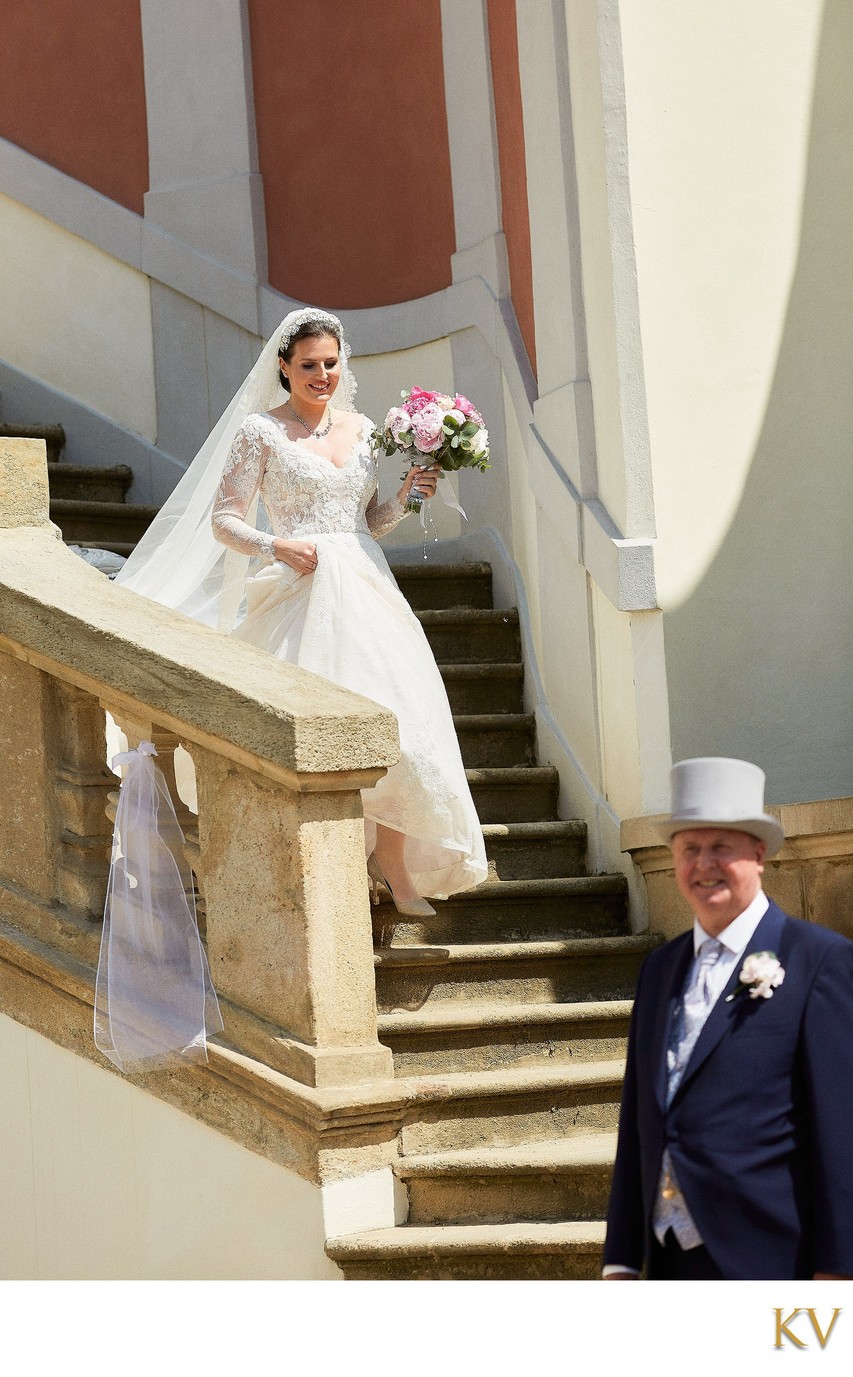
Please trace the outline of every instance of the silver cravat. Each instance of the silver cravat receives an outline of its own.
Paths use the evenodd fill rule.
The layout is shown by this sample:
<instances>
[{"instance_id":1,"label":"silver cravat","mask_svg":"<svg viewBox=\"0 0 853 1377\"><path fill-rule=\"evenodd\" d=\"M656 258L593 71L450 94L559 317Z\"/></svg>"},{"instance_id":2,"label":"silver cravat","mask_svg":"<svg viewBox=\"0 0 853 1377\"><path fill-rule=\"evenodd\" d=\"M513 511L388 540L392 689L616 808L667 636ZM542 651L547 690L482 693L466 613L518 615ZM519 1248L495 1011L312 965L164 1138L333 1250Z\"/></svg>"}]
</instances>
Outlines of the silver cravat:
<instances>
[{"instance_id":1,"label":"silver cravat","mask_svg":"<svg viewBox=\"0 0 853 1377\"><path fill-rule=\"evenodd\" d=\"M674 1028L675 1037L667 1055L668 1079L667 1104L671 1102L681 1080L697 1040L714 1003L709 984L710 972L722 953L722 944L716 939L708 939L701 944Z\"/></svg>"},{"instance_id":2,"label":"silver cravat","mask_svg":"<svg viewBox=\"0 0 853 1377\"><path fill-rule=\"evenodd\" d=\"M671 1040L667 1055L668 1080L667 1105L671 1102L714 1001L709 984L710 972L723 951L722 944L715 939L707 939L700 947L691 973L691 977L674 1020ZM690 1214L676 1178L668 1148L664 1154L653 1218L653 1227L658 1240L662 1244L667 1230L671 1228L683 1250L702 1244L702 1239Z\"/></svg>"}]
</instances>

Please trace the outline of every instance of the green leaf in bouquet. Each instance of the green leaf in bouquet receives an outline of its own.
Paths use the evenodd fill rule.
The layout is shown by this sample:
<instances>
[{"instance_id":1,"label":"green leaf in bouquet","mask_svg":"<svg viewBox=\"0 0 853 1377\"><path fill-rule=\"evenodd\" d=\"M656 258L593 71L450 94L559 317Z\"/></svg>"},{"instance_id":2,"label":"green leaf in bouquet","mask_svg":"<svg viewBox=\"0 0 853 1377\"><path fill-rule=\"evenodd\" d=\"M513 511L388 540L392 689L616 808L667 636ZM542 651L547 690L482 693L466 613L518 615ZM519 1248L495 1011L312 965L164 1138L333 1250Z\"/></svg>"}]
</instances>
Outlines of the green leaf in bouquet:
<instances>
[{"instance_id":1,"label":"green leaf in bouquet","mask_svg":"<svg viewBox=\"0 0 853 1377\"><path fill-rule=\"evenodd\" d=\"M472 437L477 433L480 428L476 422L468 420L461 429L462 434L467 437Z\"/></svg>"}]
</instances>

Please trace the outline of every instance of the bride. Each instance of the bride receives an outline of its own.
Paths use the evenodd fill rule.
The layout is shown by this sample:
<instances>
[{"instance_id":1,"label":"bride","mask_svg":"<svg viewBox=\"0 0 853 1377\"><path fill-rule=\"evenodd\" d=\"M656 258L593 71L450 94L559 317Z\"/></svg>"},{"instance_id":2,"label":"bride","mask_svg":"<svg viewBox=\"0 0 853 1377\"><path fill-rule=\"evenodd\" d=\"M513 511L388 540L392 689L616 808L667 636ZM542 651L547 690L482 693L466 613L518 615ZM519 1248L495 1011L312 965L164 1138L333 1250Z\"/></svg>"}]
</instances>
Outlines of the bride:
<instances>
[{"instance_id":1,"label":"bride","mask_svg":"<svg viewBox=\"0 0 853 1377\"><path fill-rule=\"evenodd\" d=\"M482 833L467 783L444 686L422 628L399 591L377 541L405 516L405 502L413 485L428 497L435 492L437 470L411 470L394 499L378 504L378 461L371 444L372 422L354 410L355 384L340 320L327 312L308 307L289 314L266 346L252 372L116 581L378 702L396 713L402 757L375 786L362 792L372 883L385 882L400 913L421 917L435 912L422 896L444 897L482 882L487 872Z\"/></svg>"}]
</instances>

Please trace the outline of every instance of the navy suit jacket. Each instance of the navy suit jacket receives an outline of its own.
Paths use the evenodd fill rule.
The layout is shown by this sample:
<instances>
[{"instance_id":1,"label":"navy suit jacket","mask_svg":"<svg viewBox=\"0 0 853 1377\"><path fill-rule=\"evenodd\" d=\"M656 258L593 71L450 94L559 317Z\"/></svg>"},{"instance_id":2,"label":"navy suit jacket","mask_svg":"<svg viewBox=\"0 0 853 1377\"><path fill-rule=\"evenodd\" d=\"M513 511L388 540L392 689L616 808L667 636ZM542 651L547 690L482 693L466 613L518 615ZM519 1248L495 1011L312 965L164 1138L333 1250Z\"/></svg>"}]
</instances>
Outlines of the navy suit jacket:
<instances>
[{"instance_id":1,"label":"navy suit jacket","mask_svg":"<svg viewBox=\"0 0 853 1377\"><path fill-rule=\"evenodd\" d=\"M666 1107L666 1056L670 1025L693 955L692 930L651 953L641 971L633 1010L604 1259L641 1270L648 1256L652 1216L664 1148L668 1147L687 1205L711 1256L725 1279L788 1279L809 1277L816 1271L853 1275L853 942L825 929L787 916L772 901L745 952L775 951L785 971L784 982L769 999L753 999L743 991L728 1003L725 996L737 987L741 960L704 1026L670 1107Z\"/></svg>"}]
</instances>

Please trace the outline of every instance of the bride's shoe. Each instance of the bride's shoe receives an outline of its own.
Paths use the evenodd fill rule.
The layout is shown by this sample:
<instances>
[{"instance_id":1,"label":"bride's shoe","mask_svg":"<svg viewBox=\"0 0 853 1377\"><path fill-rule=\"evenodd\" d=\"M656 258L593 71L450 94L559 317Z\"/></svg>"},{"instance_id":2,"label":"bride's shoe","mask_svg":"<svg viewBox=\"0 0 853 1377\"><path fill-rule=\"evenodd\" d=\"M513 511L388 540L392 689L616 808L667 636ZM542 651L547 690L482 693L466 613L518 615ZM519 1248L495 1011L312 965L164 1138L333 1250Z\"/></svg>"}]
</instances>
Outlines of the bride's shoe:
<instances>
[{"instance_id":1,"label":"bride's shoe","mask_svg":"<svg viewBox=\"0 0 853 1377\"><path fill-rule=\"evenodd\" d=\"M373 853L367 860L367 869L371 884L371 897L374 905L379 904L378 887L381 883L388 891L396 909L402 916L411 917L426 917L435 916L436 910L425 900L421 898L405 901L396 898L390 885L384 875Z\"/></svg>"}]
</instances>

